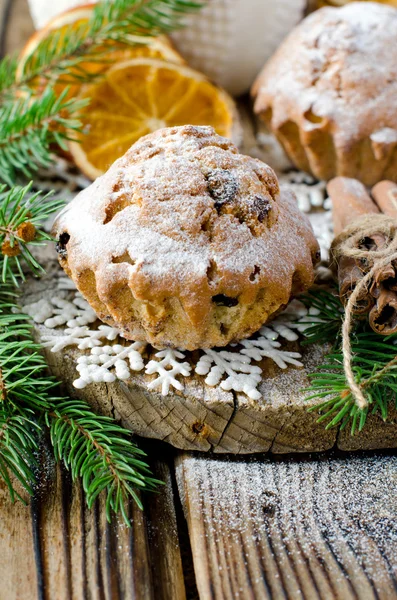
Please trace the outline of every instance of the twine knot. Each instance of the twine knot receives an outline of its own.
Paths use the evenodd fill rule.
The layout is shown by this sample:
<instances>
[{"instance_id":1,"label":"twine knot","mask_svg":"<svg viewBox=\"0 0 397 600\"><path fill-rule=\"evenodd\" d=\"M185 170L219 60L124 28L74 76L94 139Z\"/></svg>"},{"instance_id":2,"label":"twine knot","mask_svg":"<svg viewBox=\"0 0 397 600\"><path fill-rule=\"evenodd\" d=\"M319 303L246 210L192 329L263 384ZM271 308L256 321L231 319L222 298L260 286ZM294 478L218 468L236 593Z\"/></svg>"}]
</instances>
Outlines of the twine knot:
<instances>
[{"instance_id":1,"label":"twine knot","mask_svg":"<svg viewBox=\"0 0 397 600\"><path fill-rule=\"evenodd\" d=\"M368 290L374 276L378 270L397 259L397 220L383 214L371 214L362 216L346 227L340 235L336 237L331 247L331 253L334 260L338 261L343 256L360 260L369 270L366 274L357 284L349 298L345 308L345 316L342 327L342 342L343 364L346 378L352 395L358 407L363 410L369 405L361 387L356 381L352 368L352 354L350 336L353 323L353 311L357 301L364 290ZM382 247L373 249L366 247L366 241L377 234L384 236L385 242Z\"/></svg>"}]
</instances>

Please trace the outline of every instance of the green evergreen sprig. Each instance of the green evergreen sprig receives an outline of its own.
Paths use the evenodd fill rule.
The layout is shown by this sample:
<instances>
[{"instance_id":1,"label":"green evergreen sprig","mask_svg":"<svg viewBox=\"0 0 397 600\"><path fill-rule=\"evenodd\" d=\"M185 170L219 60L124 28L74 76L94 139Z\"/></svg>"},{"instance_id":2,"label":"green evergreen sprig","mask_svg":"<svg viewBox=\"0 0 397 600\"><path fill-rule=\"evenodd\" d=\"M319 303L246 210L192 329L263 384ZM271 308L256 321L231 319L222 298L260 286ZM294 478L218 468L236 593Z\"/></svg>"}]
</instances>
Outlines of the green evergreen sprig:
<instances>
[{"instance_id":1,"label":"green evergreen sprig","mask_svg":"<svg viewBox=\"0 0 397 600\"><path fill-rule=\"evenodd\" d=\"M15 287L19 287L19 280L25 281L22 260L36 276L44 273L44 269L37 261L30 250L31 246L39 245L52 238L44 230L40 229L41 223L46 221L50 215L58 211L64 205L61 200L53 199L51 193L43 195L39 192L30 194L32 183L24 187L16 187L9 189L4 185L0 185L0 248L2 252L1 266L2 264L1 276L3 284L10 281Z\"/></svg>"},{"instance_id":2,"label":"green evergreen sprig","mask_svg":"<svg viewBox=\"0 0 397 600\"><path fill-rule=\"evenodd\" d=\"M307 318L309 326L304 333L307 343L331 343L333 348L317 371L310 374L311 386L307 391L312 392L308 400L317 399L321 401L309 410L321 411L318 422L325 422L327 429L338 425L342 429L350 425L352 435L364 428L368 414L379 414L383 420L387 420L390 407L397 407L397 334L382 337L371 330L366 320L357 320L352 334L353 371L357 382L364 392L368 402L368 408L361 410L355 403L345 377L340 335L343 316L343 307L337 295L319 289L304 297L304 301L311 310Z\"/></svg>"},{"instance_id":3,"label":"green evergreen sprig","mask_svg":"<svg viewBox=\"0 0 397 600\"><path fill-rule=\"evenodd\" d=\"M89 21L85 23L65 25L62 31L50 31L47 37L41 41L31 54L17 67L15 60L7 58L4 64L0 63L0 73L3 77L0 87L0 101L12 97L17 89L29 89L40 79L46 79L50 84L61 78L67 76L67 81L75 80L79 83L91 80L96 75L83 69L82 62L104 62L107 52L115 50L118 45L144 45L150 43L149 37L167 33L181 26L184 14L202 7L201 3L189 0L115 0L111 2L99 2L94 6Z\"/></svg>"},{"instance_id":4,"label":"green evergreen sprig","mask_svg":"<svg viewBox=\"0 0 397 600\"><path fill-rule=\"evenodd\" d=\"M166 33L180 26L183 17L187 12L198 9L202 4L187 0L115 0L111 2L100 2L94 5L90 19L86 22L66 25L62 31L53 30L20 62L14 57L7 57L0 61L0 180L10 185L14 184L17 173L29 178L41 167L47 168L53 161L52 149L58 147L65 150L67 140L73 138L73 134L81 129L81 123L73 117L88 102L68 98L68 88L58 95L54 90L55 83L71 84L87 82L101 75L85 68L88 63L107 63L107 53L126 45L146 45L150 43L151 37Z\"/></svg>"},{"instance_id":5,"label":"green evergreen sprig","mask_svg":"<svg viewBox=\"0 0 397 600\"><path fill-rule=\"evenodd\" d=\"M316 288L312 291L300 296L301 302L309 309L309 313L301 322L305 327L303 344L315 343L322 344L332 341L333 345L337 343L340 335L344 310L339 298L337 295L321 288Z\"/></svg>"},{"instance_id":6,"label":"green evergreen sprig","mask_svg":"<svg viewBox=\"0 0 397 600\"><path fill-rule=\"evenodd\" d=\"M71 472L73 479L80 478L86 495L87 502L90 507L101 492L106 496L106 516L110 520L112 513L120 513L129 525L127 503L130 497L142 508L137 490L152 491L159 482L151 476L149 467L143 459L145 455L134 443L130 432L116 423L111 418L96 415L86 402L59 396L57 380L47 374L47 365L41 351L41 346L33 340L31 319L20 312L15 291L15 280L24 276L18 269L13 270L11 264L4 268L5 257L1 253L0 262L3 266L2 284L0 290L0 475L8 487L12 500L33 494L36 481L36 459L44 429L48 428L56 459L63 462ZM31 185L22 188L0 189L0 222L1 240L25 224L34 225L34 239L27 241L15 235L14 241L18 243L28 265L35 269L36 264L27 246L46 242L48 235L40 228L42 221L59 208L59 202L38 193L30 195Z\"/></svg>"},{"instance_id":7,"label":"green evergreen sprig","mask_svg":"<svg viewBox=\"0 0 397 600\"><path fill-rule=\"evenodd\" d=\"M33 488L35 481L34 468L36 464L36 460L35 455L38 450L38 432L40 428L35 421L11 409L6 404L6 408L0 408L0 476L6 484L10 494L11 501L14 502L16 498L25 503L25 498L21 495L24 491L31 495L33 494ZM21 490L16 489L15 481L19 481Z\"/></svg>"},{"instance_id":8,"label":"green evergreen sprig","mask_svg":"<svg viewBox=\"0 0 397 600\"><path fill-rule=\"evenodd\" d=\"M106 514L110 522L112 512L120 513L128 524L127 506L128 498L132 497L140 508L144 509L135 489L151 491L161 482L151 477L150 468L141 458L146 454L131 441L131 434L108 417L95 415L85 402L73 398L57 404L53 411L46 412L46 421L49 428L56 459L61 460L70 469L73 479L81 478L88 506L91 508L98 495L102 492L106 492Z\"/></svg>"},{"instance_id":9,"label":"green evergreen sprig","mask_svg":"<svg viewBox=\"0 0 397 600\"><path fill-rule=\"evenodd\" d=\"M26 177L30 177L40 167L48 168L54 159L51 146L55 145L65 150L67 149L66 141L73 138L73 133L81 129L81 122L71 116L88 102L81 100L67 99L67 88L57 97L55 92L48 86L41 97L35 98L30 94L11 102L6 103L0 106L0 180L11 186L19 173Z\"/></svg>"}]
</instances>

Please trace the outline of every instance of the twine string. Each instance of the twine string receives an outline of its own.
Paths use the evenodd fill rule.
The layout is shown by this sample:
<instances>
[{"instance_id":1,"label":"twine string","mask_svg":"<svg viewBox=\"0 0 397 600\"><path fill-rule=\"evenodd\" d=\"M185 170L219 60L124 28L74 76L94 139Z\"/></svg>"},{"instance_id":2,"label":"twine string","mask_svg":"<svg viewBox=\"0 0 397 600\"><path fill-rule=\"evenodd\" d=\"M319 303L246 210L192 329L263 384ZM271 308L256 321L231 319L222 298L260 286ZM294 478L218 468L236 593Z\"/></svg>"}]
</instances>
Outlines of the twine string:
<instances>
[{"instance_id":1,"label":"twine string","mask_svg":"<svg viewBox=\"0 0 397 600\"><path fill-rule=\"evenodd\" d=\"M363 291L369 289L371 281L378 270L397 259L397 221L385 215L372 214L363 216L356 220L349 226L334 240L331 250L333 256L336 261L343 256L353 257L364 262L369 270L365 276L358 282L345 307L345 316L342 327L342 347L344 371L348 385L355 402L360 409L364 409L369 405L361 387L357 382L353 372L352 364L351 333L354 318L353 311L356 303ZM385 237L385 244L381 249L371 250L361 248L365 239L375 235L380 234Z\"/></svg>"}]
</instances>

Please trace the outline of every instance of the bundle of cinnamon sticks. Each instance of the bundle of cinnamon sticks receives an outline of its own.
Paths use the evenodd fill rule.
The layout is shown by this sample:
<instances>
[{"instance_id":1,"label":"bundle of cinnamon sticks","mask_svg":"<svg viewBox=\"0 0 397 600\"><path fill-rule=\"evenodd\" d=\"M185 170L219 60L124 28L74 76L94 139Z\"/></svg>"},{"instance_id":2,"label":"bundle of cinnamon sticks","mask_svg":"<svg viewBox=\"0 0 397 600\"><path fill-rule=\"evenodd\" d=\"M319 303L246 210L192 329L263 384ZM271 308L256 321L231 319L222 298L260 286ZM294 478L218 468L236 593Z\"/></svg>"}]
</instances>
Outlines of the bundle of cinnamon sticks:
<instances>
[{"instance_id":1,"label":"bundle of cinnamon sticks","mask_svg":"<svg viewBox=\"0 0 397 600\"><path fill-rule=\"evenodd\" d=\"M366 215L383 214L397 220L397 184L390 181L382 181L373 187L370 196L365 187L358 180L342 177L338 177L328 182L327 191L332 201L334 228L335 236L340 236L355 220ZM395 260L377 269L368 285L364 286L353 309L354 315L363 317L368 315L370 326L375 332L385 335L397 332L397 261ZM338 254L334 266L338 276L340 298L345 305L358 283L369 271L371 267L364 258L355 258ZM373 233L364 237L357 242L362 250L381 251L389 241L383 232L377 228L377 218L374 218Z\"/></svg>"}]
</instances>

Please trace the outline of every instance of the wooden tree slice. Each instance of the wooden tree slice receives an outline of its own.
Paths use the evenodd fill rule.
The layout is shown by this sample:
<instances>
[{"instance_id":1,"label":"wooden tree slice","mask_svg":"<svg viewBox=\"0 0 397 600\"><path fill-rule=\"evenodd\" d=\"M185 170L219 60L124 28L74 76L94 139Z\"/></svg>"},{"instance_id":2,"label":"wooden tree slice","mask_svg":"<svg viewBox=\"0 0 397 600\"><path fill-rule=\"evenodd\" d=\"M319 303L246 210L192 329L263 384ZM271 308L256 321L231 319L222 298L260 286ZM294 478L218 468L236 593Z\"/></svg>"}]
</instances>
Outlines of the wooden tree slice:
<instances>
[{"instance_id":1,"label":"wooden tree slice","mask_svg":"<svg viewBox=\"0 0 397 600\"><path fill-rule=\"evenodd\" d=\"M324 451L335 446L344 450L387 448L397 447L397 436L396 413L391 411L389 423L384 423L378 415L370 416L364 432L354 437L347 431L340 433L336 428L326 431L323 424L316 423L319 414L307 411L316 401L307 402L305 389L310 383L307 375L320 365L327 349L317 346L302 349L296 342L290 344L290 350L299 350L303 356L304 368L279 369L271 360L264 360L261 365L263 372L263 379L259 387L262 397L259 401L252 400L242 393L228 392L216 387L206 385L203 377L194 374L181 380L184 385L182 393L172 389L166 397L147 387L155 376L140 372L123 382L92 384L81 390L77 390L71 385L78 376L75 366L76 359L83 353L72 346L59 353L53 353L46 348L46 356L51 372L63 382L68 393L85 399L98 411L121 418L122 423L140 436L163 440L180 449L208 452L244 454L262 452L282 453ZM24 289L22 303L27 304L43 299L50 299L56 289L57 267L54 263L48 269L48 274L41 280L30 280ZM38 339L50 331L40 325L35 328ZM56 330L62 336L63 328Z\"/></svg>"}]
</instances>

